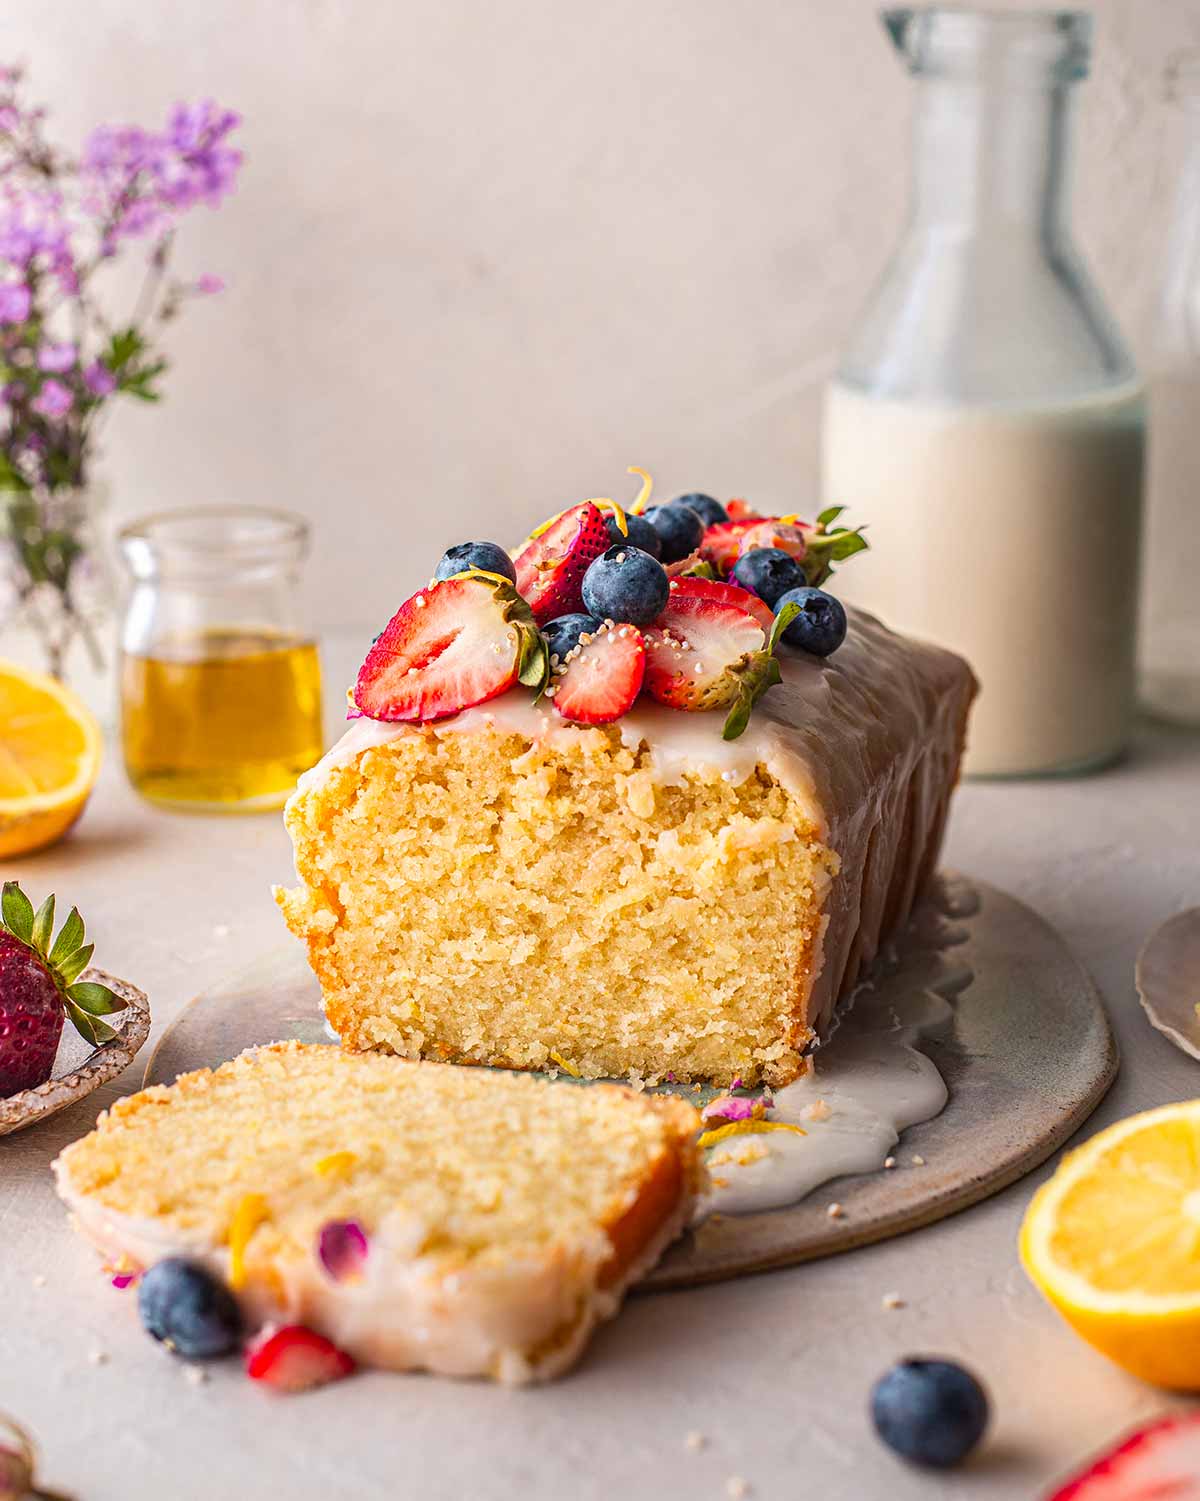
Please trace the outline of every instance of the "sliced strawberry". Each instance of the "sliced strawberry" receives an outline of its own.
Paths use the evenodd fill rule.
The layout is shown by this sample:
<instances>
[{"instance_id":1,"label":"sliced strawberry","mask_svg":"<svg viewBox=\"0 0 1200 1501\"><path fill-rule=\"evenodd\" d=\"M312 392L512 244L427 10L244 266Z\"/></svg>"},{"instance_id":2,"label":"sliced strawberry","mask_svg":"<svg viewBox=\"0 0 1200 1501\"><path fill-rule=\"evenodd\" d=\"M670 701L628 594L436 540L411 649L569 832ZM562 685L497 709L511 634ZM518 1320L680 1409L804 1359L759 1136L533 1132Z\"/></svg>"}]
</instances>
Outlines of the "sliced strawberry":
<instances>
[{"instance_id":1,"label":"sliced strawberry","mask_svg":"<svg viewBox=\"0 0 1200 1501\"><path fill-rule=\"evenodd\" d=\"M701 577L684 577L670 579L669 589L672 597L688 595L733 605L753 616L767 634L774 626L774 614L768 605L757 596L733 583Z\"/></svg>"},{"instance_id":2,"label":"sliced strawberry","mask_svg":"<svg viewBox=\"0 0 1200 1501\"><path fill-rule=\"evenodd\" d=\"M582 609L582 581L587 569L611 544L602 512L589 500L560 514L534 532L514 557L517 590L527 602L538 624Z\"/></svg>"},{"instance_id":3,"label":"sliced strawberry","mask_svg":"<svg viewBox=\"0 0 1200 1501\"><path fill-rule=\"evenodd\" d=\"M1151 1497L1174 1501L1200 1501L1200 1410L1162 1418L1132 1433L1054 1492L1047 1501L1151 1501Z\"/></svg>"},{"instance_id":4,"label":"sliced strawberry","mask_svg":"<svg viewBox=\"0 0 1200 1501\"><path fill-rule=\"evenodd\" d=\"M548 653L527 604L507 581L490 574L436 581L402 605L372 647L358 675L353 696L355 706L365 715L378 720L426 722L444 718L501 694L518 681L540 690L548 679Z\"/></svg>"},{"instance_id":5,"label":"sliced strawberry","mask_svg":"<svg viewBox=\"0 0 1200 1501\"><path fill-rule=\"evenodd\" d=\"M784 521L776 519L759 522L742 533L739 540L738 555L743 556L749 551L756 548L777 548L797 560L803 560L807 550L806 532L812 532L812 527L805 523Z\"/></svg>"},{"instance_id":6,"label":"sliced strawberry","mask_svg":"<svg viewBox=\"0 0 1200 1501\"><path fill-rule=\"evenodd\" d=\"M641 689L646 665L646 653L642 635L633 625L606 623L592 635L583 639L555 672L548 693L560 715L571 721L584 724L603 724L615 721L632 707Z\"/></svg>"},{"instance_id":7,"label":"sliced strawberry","mask_svg":"<svg viewBox=\"0 0 1200 1501\"><path fill-rule=\"evenodd\" d=\"M325 1337L302 1325L291 1324L267 1332L246 1350L246 1370L251 1379L264 1382L277 1390L290 1393L304 1391L351 1375L357 1367L353 1358Z\"/></svg>"},{"instance_id":8,"label":"sliced strawberry","mask_svg":"<svg viewBox=\"0 0 1200 1501\"><path fill-rule=\"evenodd\" d=\"M715 524L705 531L699 551L701 558L709 563L723 575L728 574L737 560L742 534L761 524L760 518L746 518L741 520Z\"/></svg>"},{"instance_id":9,"label":"sliced strawberry","mask_svg":"<svg viewBox=\"0 0 1200 1501\"><path fill-rule=\"evenodd\" d=\"M748 519L756 520L763 519L761 513L757 512L748 502L740 498L735 498L728 501L725 507L728 518L732 523Z\"/></svg>"},{"instance_id":10,"label":"sliced strawberry","mask_svg":"<svg viewBox=\"0 0 1200 1501\"><path fill-rule=\"evenodd\" d=\"M647 659L644 685L655 699L674 708L693 711L730 707L722 735L731 741L744 731L754 704L769 687L781 680L780 667L772 654L779 627L773 627L769 638L751 614L730 602L685 593L673 595L667 608L645 633Z\"/></svg>"}]
</instances>

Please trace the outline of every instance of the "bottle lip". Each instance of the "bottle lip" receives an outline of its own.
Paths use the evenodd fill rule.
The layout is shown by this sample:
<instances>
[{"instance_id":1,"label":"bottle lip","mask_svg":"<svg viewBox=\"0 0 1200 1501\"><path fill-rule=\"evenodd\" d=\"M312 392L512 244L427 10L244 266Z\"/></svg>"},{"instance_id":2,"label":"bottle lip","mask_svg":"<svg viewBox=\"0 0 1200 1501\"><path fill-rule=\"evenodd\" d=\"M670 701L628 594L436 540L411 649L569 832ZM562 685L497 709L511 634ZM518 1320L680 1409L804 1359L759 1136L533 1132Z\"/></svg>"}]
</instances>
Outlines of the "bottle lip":
<instances>
[{"instance_id":1,"label":"bottle lip","mask_svg":"<svg viewBox=\"0 0 1200 1501\"><path fill-rule=\"evenodd\" d=\"M308 552L310 524L301 516L279 509L229 504L152 513L127 523L118 530L118 544L135 578L155 577L166 571L205 577L236 576L245 572L284 567L301 561Z\"/></svg>"},{"instance_id":2,"label":"bottle lip","mask_svg":"<svg viewBox=\"0 0 1200 1501\"><path fill-rule=\"evenodd\" d=\"M1079 9L1050 10L977 8L934 5L886 8L880 15L892 41L914 74L925 76L986 76L992 72L1014 81L1020 77L1029 82L1072 82L1088 75L1094 21L1090 12Z\"/></svg>"}]
</instances>

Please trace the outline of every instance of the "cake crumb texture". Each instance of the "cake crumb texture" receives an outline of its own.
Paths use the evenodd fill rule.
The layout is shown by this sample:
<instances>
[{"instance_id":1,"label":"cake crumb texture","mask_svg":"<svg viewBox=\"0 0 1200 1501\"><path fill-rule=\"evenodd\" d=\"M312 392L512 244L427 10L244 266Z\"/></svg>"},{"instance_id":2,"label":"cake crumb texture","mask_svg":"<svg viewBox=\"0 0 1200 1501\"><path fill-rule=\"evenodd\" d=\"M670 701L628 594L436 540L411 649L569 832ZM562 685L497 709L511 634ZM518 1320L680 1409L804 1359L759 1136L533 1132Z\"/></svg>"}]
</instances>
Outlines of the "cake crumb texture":
<instances>
[{"instance_id":1,"label":"cake crumb texture","mask_svg":"<svg viewBox=\"0 0 1200 1501\"><path fill-rule=\"evenodd\" d=\"M761 769L739 785L699 768L671 786L653 779L647 751L626 748L616 730L581 731L570 744L533 742L498 727L467 735L417 731L368 750L294 796L287 813L301 886L276 895L291 930L305 940L331 1025L347 1047L525 1069L556 1066L586 1077L730 1081L785 1083L796 1077L811 1034L803 1012L822 933L822 907L838 858L820 842L805 809Z\"/></svg>"}]
</instances>

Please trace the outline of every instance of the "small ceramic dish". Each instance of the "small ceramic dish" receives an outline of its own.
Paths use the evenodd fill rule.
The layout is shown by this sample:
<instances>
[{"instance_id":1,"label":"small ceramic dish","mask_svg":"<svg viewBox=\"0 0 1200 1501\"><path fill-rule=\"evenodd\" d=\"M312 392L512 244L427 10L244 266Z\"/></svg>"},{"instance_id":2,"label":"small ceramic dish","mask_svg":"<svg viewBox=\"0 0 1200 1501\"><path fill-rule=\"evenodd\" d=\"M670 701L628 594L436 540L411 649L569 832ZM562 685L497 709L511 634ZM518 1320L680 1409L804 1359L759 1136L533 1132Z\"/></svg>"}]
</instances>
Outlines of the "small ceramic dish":
<instances>
[{"instance_id":1,"label":"small ceramic dish","mask_svg":"<svg viewBox=\"0 0 1200 1501\"><path fill-rule=\"evenodd\" d=\"M1151 1023L1183 1051L1200 1060L1200 906L1180 912L1166 921L1149 937L1138 956L1135 978L1142 1005Z\"/></svg>"},{"instance_id":2,"label":"small ceramic dish","mask_svg":"<svg viewBox=\"0 0 1200 1501\"><path fill-rule=\"evenodd\" d=\"M47 1117L92 1093L98 1086L120 1074L147 1040L151 1021L147 996L132 985L98 969L88 969L81 978L101 982L127 1003L125 1009L104 1018L118 1033L116 1038L95 1049L70 1026L65 1024L51 1077L40 1085L0 1099L0 1135L5 1135Z\"/></svg>"}]
</instances>

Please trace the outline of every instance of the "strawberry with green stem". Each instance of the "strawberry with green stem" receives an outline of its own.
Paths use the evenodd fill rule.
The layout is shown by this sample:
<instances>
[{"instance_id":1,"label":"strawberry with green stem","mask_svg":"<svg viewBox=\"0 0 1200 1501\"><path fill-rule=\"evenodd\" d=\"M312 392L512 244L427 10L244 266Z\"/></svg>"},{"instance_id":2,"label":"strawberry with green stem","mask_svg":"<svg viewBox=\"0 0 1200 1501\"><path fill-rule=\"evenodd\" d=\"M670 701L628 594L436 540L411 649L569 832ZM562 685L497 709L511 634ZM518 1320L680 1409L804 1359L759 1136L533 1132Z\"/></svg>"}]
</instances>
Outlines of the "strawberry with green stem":
<instances>
[{"instance_id":1,"label":"strawberry with green stem","mask_svg":"<svg viewBox=\"0 0 1200 1501\"><path fill-rule=\"evenodd\" d=\"M770 687L781 682L781 670L774 654L779 638L799 612L799 605L787 605L776 615L768 633L748 611L726 597L719 596L715 588L708 594L673 592L667 607L644 635L646 652L645 687L652 697L671 708L693 711L728 708L722 736L726 741L738 738L745 730L755 704Z\"/></svg>"},{"instance_id":2,"label":"strawberry with green stem","mask_svg":"<svg viewBox=\"0 0 1200 1501\"><path fill-rule=\"evenodd\" d=\"M94 945L85 943L84 924L75 907L53 938L55 896L50 894L36 911L16 881L5 882L0 899L0 1098L39 1085L50 1077L65 1015L87 1041L98 1047L118 1035L101 1018L126 1006L106 985L78 979L91 961Z\"/></svg>"},{"instance_id":3,"label":"strawberry with green stem","mask_svg":"<svg viewBox=\"0 0 1200 1501\"><path fill-rule=\"evenodd\" d=\"M830 506L818 515L815 530L805 535L806 548L801 564L805 571L808 583L813 586L820 586L829 578L833 564L843 562L856 554L869 548L869 543L863 535L863 527L850 528L832 525L845 510L845 506Z\"/></svg>"}]
</instances>

